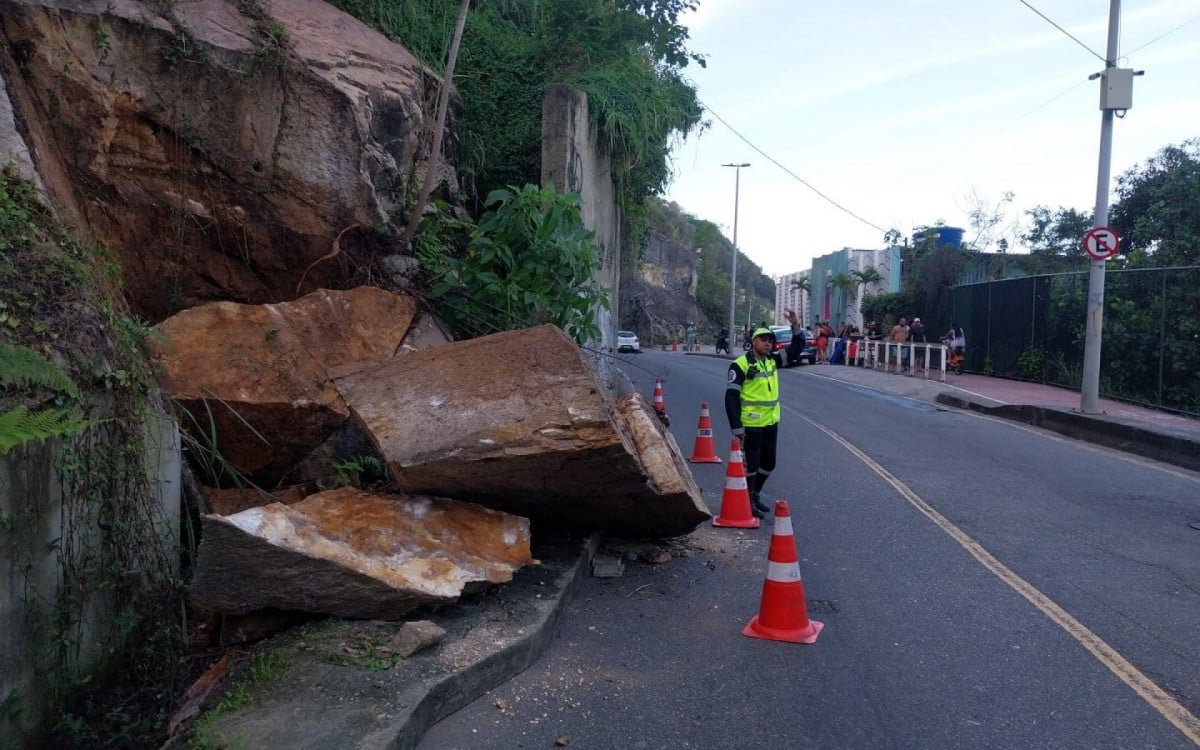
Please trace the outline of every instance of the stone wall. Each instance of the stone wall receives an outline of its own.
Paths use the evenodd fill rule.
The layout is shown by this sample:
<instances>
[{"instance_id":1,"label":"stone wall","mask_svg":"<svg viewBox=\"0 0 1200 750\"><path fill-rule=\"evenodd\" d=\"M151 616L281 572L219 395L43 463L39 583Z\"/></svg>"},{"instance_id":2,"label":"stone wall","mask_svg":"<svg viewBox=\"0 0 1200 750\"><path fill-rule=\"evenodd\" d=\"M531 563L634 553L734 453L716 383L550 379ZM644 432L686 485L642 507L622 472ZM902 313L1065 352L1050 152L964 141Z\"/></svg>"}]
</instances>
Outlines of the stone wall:
<instances>
[{"instance_id":1,"label":"stone wall","mask_svg":"<svg viewBox=\"0 0 1200 750\"><path fill-rule=\"evenodd\" d=\"M600 148L595 131L589 123L587 96L584 92L567 85L555 84L547 87L542 114L542 159L541 180L543 185L552 185L560 192L580 194L583 223L595 233L595 241L601 249L601 264L596 276L597 283L609 290L611 310L596 310L596 321L601 332L598 347L603 351L615 350L617 324L614 311L619 310L622 248L621 215L617 203L610 157Z\"/></svg>"}]
</instances>

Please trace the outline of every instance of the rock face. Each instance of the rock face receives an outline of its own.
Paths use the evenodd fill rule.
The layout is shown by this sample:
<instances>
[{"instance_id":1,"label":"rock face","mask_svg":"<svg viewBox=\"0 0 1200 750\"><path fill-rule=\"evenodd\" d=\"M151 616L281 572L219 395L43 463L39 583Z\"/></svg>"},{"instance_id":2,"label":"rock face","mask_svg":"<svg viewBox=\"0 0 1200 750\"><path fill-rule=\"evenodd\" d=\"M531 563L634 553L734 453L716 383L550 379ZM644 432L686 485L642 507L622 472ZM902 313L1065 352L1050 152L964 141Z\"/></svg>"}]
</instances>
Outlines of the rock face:
<instances>
[{"instance_id":1,"label":"rock face","mask_svg":"<svg viewBox=\"0 0 1200 750\"><path fill-rule=\"evenodd\" d=\"M638 268L622 270L619 327L637 332L643 347L651 346L657 337L670 339L679 327L690 321L702 325L705 319L694 298L698 280L697 259L695 249L656 233L649 237ZM701 329L707 340L709 331Z\"/></svg>"},{"instance_id":2,"label":"rock face","mask_svg":"<svg viewBox=\"0 0 1200 750\"><path fill-rule=\"evenodd\" d=\"M34 161L45 175L49 161L61 161L68 179L52 184L61 203L81 207L82 219L100 245L119 251L126 289L138 312L156 322L177 310L214 298L258 303L291 298L316 287L347 287L370 272L374 257L386 253L409 180L418 180L429 134L423 133L424 107L437 78L402 47L320 0L182 0L166 3L125 0L0 0L0 66L27 126L46 131L32 142ZM454 182L453 170L443 169L441 182Z\"/></svg>"},{"instance_id":3,"label":"rock face","mask_svg":"<svg viewBox=\"0 0 1200 750\"><path fill-rule=\"evenodd\" d=\"M182 426L207 444L211 421L215 424L219 453L239 471L261 485L272 486L286 470L308 455L345 421L350 411L329 381L328 369L348 364L377 361L392 357L405 339L417 311L414 299L369 286L343 292L319 290L291 303L257 306L225 302L209 303L179 313L160 324L164 341L155 345L163 387L191 416Z\"/></svg>"},{"instance_id":4,"label":"rock face","mask_svg":"<svg viewBox=\"0 0 1200 750\"><path fill-rule=\"evenodd\" d=\"M687 533L709 515L673 441L652 437L654 418L642 402L631 401L618 413L600 385L595 371L574 342L551 325L450 344L396 358L370 367L332 371L337 388L386 461L404 492L449 495L544 521L635 536L658 537Z\"/></svg>"},{"instance_id":5,"label":"rock face","mask_svg":"<svg viewBox=\"0 0 1200 750\"><path fill-rule=\"evenodd\" d=\"M467 503L439 498L384 495L348 488L315 494L291 507L276 503L229 516L204 515L197 573L190 593L199 605L232 614L264 609L301 610L354 618L395 619L420 606L453 603L461 594L510 580L517 569L532 562L528 520Z\"/></svg>"}]
</instances>

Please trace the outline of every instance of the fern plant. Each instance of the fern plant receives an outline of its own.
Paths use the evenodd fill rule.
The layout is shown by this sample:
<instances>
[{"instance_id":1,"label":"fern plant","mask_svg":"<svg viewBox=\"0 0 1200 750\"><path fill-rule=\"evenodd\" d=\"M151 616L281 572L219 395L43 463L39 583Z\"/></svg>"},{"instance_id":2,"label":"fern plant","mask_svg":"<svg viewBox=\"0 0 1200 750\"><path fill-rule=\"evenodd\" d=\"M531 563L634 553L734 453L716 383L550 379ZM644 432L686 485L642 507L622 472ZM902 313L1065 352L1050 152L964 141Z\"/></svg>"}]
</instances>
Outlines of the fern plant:
<instances>
[{"instance_id":1,"label":"fern plant","mask_svg":"<svg viewBox=\"0 0 1200 750\"><path fill-rule=\"evenodd\" d=\"M24 406L19 406L0 415L0 454L5 454L13 448L32 441L79 433L91 425L90 421L73 415L67 410L50 408L31 412Z\"/></svg>"},{"instance_id":2,"label":"fern plant","mask_svg":"<svg viewBox=\"0 0 1200 750\"><path fill-rule=\"evenodd\" d=\"M31 411L22 405L0 414L0 454L4 454L16 447L32 441L79 433L90 425L90 421L72 414L69 410L52 408ZM78 399L80 395L77 385L44 356L28 347L0 342L0 386L7 388L40 387Z\"/></svg>"},{"instance_id":3,"label":"fern plant","mask_svg":"<svg viewBox=\"0 0 1200 750\"><path fill-rule=\"evenodd\" d=\"M24 346L0 342L0 387L43 387L78 399L80 394L76 384L64 373L39 352Z\"/></svg>"}]
</instances>

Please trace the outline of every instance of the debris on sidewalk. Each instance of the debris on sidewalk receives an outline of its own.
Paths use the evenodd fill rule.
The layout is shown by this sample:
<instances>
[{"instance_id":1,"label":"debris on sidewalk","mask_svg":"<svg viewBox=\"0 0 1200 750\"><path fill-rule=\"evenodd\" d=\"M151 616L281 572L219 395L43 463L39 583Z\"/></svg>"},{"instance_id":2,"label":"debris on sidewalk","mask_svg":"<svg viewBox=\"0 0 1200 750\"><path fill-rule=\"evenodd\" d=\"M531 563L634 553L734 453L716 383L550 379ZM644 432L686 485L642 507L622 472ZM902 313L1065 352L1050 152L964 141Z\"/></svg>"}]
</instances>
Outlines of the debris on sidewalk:
<instances>
[{"instance_id":1,"label":"debris on sidewalk","mask_svg":"<svg viewBox=\"0 0 1200 750\"><path fill-rule=\"evenodd\" d=\"M592 573L593 577L602 578L616 578L621 576L624 571L624 562L621 556L617 555L597 554L592 561Z\"/></svg>"},{"instance_id":2,"label":"debris on sidewalk","mask_svg":"<svg viewBox=\"0 0 1200 750\"><path fill-rule=\"evenodd\" d=\"M422 605L453 603L462 593L509 581L515 570L532 562L528 519L466 503L436 497L387 495L347 488L315 494L292 506L276 503L229 516L204 515L196 576L191 588L193 599L203 607L236 614L269 608L323 613L346 617L392 620Z\"/></svg>"},{"instance_id":3,"label":"debris on sidewalk","mask_svg":"<svg viewBox=\"0 0 1200 750\"><path fill-rule=\"evenodd\" d=\"M428 620L419 620L405 623L385 648L389 652L397 655L402 658L406 658L424 649L439 643L445 637L446 632L443 628Z\"/></svg>"}]
</instances>

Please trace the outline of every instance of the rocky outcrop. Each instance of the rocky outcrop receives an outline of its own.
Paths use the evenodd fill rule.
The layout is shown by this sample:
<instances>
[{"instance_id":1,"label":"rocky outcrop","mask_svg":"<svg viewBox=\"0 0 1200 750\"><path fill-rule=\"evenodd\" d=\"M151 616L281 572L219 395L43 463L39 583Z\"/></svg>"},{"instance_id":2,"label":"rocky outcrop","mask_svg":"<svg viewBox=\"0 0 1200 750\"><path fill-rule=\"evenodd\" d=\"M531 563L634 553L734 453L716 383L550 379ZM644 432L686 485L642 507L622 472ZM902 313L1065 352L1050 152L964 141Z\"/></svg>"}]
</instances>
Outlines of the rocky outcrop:
<instances>
[{"instance_id":1,"label":"rocky outcrop","mask_svg":"<svg viewBox=\"0 0 1200 750\"><path fill-rule=\"evenodd\" d=\"M294 302L257 306L225 302L209 303L182 312L161 323L162 342L154 343L163 387L189 415L182 426L208 447L215 431L217 452L241 473L263 486L272 486L284 472L310 454L346 420L350 411L329 380L329 369L352 363L368 363L393 357L405 339L417 313L414 299L369 286L347 291L318 290Z\"/></svg>"},{"instance_id":2,"label":"rocky outcrop","mask_svg":"<svg viewBox=\"0 0 1200 750\"><path fill-rule=\"evenodd\" d=\"M437 78L401 46L320 0L181 0L169 3L128 0L0 0L0 67L23 123L30 149L43 177L59 163L67 178L48 181L60 204L76 206L96 242L119 253L127 292L139 313L156 321L177 310L211 299L265 302L287 299L317 287L344 287L373 273L375 258L391 252L387 239L403 218L403 195L418 172L426 145L424 104ZM393 258L385 276L416 269ZM446 169L439 179L453 184L453 172Z\"/></svg>"},{"instance_id":3,"label":"rocky outcrop","mask_svg":"<svg viewBox=\"0 0 1200 750\"><path fill-rule=\"evenodd\" d=\"M542 521L639 537L662 537L687 533L709 515L673 441L660 429L644 401L629 401L618 411L600 385L596 371L575 343L558 329L550 325L454 343L369 366L332 371L336 387L389 466L396 482L405 492L445 495L477 502Z\"/></svg>"},{"instance_id":4,"label":"rocky outcrop","mask_svg":"<svg viewBox=\"0 0 1200 750\"><path fill-rule=\"evenodd\" d=\"M384 495L347 488L315 494L292 507L276 503L229 516L204 516L196 576L191 588L192 598L203 607L229 613L241 613L265 609L300 610L353 618L395 619L420 606L453 603L461 594L509 581L516 570L532 562L528 520L467 503L442 498Z\"/></svg>"},{"instance_id":5,"label":"rocky outcrop","mask_svg":"<svg viewBox=\"0 0 1200 750\"><path fill-rule=\"evenodd\" d=\"M704 317L695 300L696 285L698 281L697 258L696 250L659 234L650 234L637 269L624 269L621 280L620 328L636 331L644 347L650 346L657 340L669 340L689 322L703 325Z\"/></svg>"}]
</instances>

